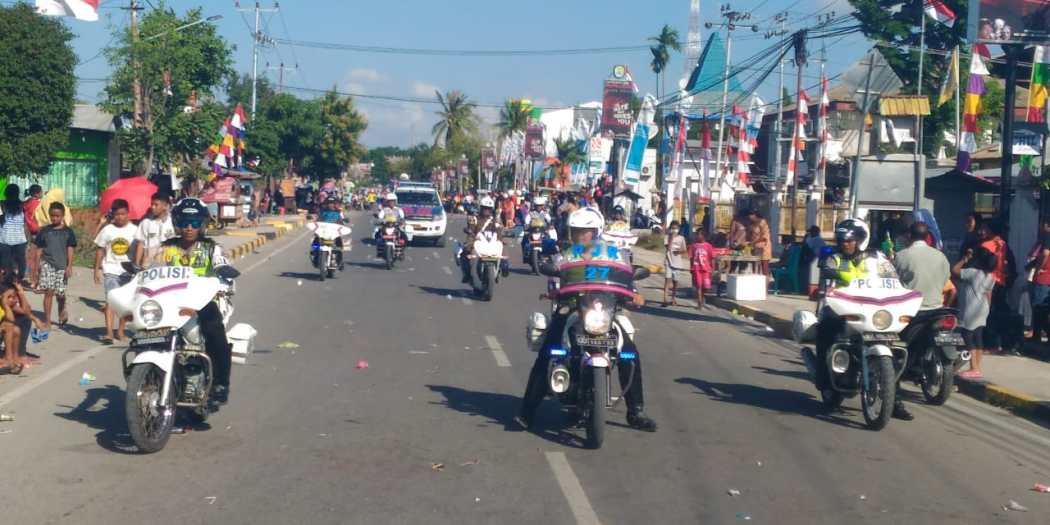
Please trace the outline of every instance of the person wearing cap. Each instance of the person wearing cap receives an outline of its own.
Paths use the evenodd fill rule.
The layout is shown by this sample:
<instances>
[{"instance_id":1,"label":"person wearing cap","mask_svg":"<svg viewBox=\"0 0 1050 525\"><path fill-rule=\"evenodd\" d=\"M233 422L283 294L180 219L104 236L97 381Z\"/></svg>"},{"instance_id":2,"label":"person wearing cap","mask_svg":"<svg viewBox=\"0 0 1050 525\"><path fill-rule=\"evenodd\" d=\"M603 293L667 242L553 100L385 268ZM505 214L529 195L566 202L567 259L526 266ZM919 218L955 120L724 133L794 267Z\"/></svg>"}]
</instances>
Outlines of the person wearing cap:
<instances>
[{"instance_id":1,"label":"person wearing cap","mask_svg":"<svg viewBox=\"0 0 1050 525\"><path fill-rule=\"evenodd\" d=\"M396 193L390 192L384 196L382 207L377 211L375 215L378 224L383 224L385 221L390 220L398 224L398 228L399 236L403 238L405 237L402 225L404 224L405 218L405 213L397 204L398 199ZM378 242L380 230L376 229L374 236L375 240Z\"/></svg>"},{"instance_id":2,"label":"person wearing cap","mask_svg":"<svg viewBox=\"0 0 1050 525\"><path fill-rule=\"evenodd\" d=\"M230 264L219 244L204 235L209 219L209 213L205 204L196 198L183 198L172 209L172 222L178 233L176 237L164 241L153 261L156 265L190 267L198 277L214 277L218 268ZM204 340L205 350L213 365L213 384L210 399L218 405L228 403L232 356L232 351L227 338L222 316L217 303L213 300L197 312L197 321Z\"/></svg>"}]
</instances>

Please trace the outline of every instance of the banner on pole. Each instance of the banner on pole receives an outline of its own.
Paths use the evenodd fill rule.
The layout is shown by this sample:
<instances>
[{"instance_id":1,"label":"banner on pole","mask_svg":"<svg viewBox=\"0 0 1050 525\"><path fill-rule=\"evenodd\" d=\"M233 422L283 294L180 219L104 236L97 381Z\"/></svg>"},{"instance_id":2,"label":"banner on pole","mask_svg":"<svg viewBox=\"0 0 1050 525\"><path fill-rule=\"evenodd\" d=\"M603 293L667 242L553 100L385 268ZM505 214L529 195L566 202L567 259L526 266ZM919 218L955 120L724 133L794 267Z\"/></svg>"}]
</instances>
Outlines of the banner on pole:
<instances>
[{"instance_id":1,"label":"banner on pole","mask_svg":"<svg viewBox=\"0 0 1050 525\"><path fill-rule=\"evenodd\" d=\"M539 125L531 125L527 127L524 145L526 159L540 160L545 157L545 148L543 134L543 127Z\"/></svg>"},{"instance_id":2,"label":"banner on pole","mask_svg":"<svg viewBox=\"0 0 1050 525\"><path fill-rule=\"evenodd\" d=\"M623 176L625 184L632 185L638 184L644 158L645 151L649 138L649 125L642 123L638 123L635 127L634 133L628 150Z\"/></svg>"},{"instance_id":3,"label":"banner on pole","mask_svg":"<svg viewBox=\"0 0 1050 525\"><path fill-rule=\"evenodd\" d=\"M602 107L601 128L602 132L611 132L618 138L626 139L630 136L633 119L633 114L631 110L631 102L635 94L636 87L625 66L619 65L614 68L612 76L604 81Z\"/></svg>"}]
</instances>

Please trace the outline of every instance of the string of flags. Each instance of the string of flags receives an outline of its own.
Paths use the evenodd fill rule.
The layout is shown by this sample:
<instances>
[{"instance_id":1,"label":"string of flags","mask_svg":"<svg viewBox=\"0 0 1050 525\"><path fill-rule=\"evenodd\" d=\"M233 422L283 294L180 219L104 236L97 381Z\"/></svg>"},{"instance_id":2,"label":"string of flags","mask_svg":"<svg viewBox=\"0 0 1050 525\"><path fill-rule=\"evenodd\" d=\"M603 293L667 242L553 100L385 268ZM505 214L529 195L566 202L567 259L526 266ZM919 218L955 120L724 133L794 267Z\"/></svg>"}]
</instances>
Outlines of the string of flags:
<instances>
[{"instance_id":1,"label":"string of flags","mask_svg":"<svg viewBox=\"0 0 1050 525\"><path fill-rule=\"evenodd\" d=\"M216 142L208 149L207 154L212 163L213 172L217 177L221 172L221 168L229 169L242 165L243 155L245 147L244 137L246 124L248 119L241 104L237 104L231 117L226 119L216 135Z\"/></svg>"},{"instance_id":2,"label":"string of flags","mask_svg":"<svg viewBox=\"0 0 1050 525\"><path fill-rule=\"evenodd\" d=\"M984 44L974 44L966 94L963 106L962 130L960 134L960 143L958 147L957 163L956 167L959 171L968 172L971 164L971 156L976 150L977 119L982 106L981 97L986 93L985 77L990 74L983 61L991 57L989 49Z\"/></svg>"}]
</instances>

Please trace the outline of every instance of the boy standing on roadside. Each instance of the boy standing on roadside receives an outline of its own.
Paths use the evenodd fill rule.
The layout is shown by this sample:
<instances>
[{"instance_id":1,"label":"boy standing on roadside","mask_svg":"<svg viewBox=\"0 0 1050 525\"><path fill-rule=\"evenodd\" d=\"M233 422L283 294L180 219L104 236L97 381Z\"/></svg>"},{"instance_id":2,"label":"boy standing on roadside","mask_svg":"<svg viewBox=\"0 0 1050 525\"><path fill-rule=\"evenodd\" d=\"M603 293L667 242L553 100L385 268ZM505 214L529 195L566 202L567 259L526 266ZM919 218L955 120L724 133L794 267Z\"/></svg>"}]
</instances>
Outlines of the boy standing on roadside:
<instances>
[{"instance_id":1,"label":"boy standing on roadside","mask_svg":"<svg viewBox=\"0 0 1050 525\"><path fill-rule=\"evenodd\" d=\"M112 290L120 287L119 278L125 272L121 263L130 261L130 250L137 228L129 222L128 203L123 199L115 199L111 209L112 221L100 230L94 241L97 248L94 269L94 279L97 284L102 284L106 295ZM102 343L111 344L115 341L123 340L125 323L122 318L119 322L119 328L115 338L113 328L113 312L107 301L104 307L105 325L105 335Z\"/></svg>"},{"instance_id":2,"label":"boy standing on roadside","mask_svg":"<svg viewBox=\"0 0 1050 525\"><path fill-rule=\"evenodd\" d=\"M136 246L134 260L137 266L143 267L145 262L152 261L161 248L163 242L176 236L169 212L170 204L169 195L163 191L158 191L151 197L150 215L139 223L135 236Z\"/></svg>"},{"instance_id":3,"label":"boy standing on roadside","mask_svg":"<svg viewBox=\"0 0 1050 525\"><path fill-rule=\"evenodd\" d=\"M58 201L50 204L48 211L50 224L41 229L34 241L36 255L35 260L39 261L33 280L45 294L43 303L45 332L51 330L51 309L53 303L57 297L59 325L63 325L69 320L66 305L66 287L72 274L73 251L77 244L73 230L64 224L65 206Z\"/></svg>"}]
</instances>

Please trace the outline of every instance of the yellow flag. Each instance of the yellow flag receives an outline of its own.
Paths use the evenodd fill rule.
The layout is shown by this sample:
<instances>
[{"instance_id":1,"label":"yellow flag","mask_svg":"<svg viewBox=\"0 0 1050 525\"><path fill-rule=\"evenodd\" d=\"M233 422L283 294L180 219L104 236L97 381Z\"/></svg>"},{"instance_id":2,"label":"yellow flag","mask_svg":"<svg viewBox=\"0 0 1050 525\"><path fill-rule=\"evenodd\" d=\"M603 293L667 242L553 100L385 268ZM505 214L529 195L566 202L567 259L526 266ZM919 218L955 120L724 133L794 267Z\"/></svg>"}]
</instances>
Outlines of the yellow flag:
<instances>
[{"instance_id":1,"label":"yellow flag","mask_svg":"<svg viewBox=\"0 0 1050 525\"><path fill-rule=\"evenodd\" d=\"M957 45L951 54L948 72L943 83L939 94L937 106L939 107L948 101L954 98L954 95L959 85L959 49Z\"/></svg>"}]
</instances>

